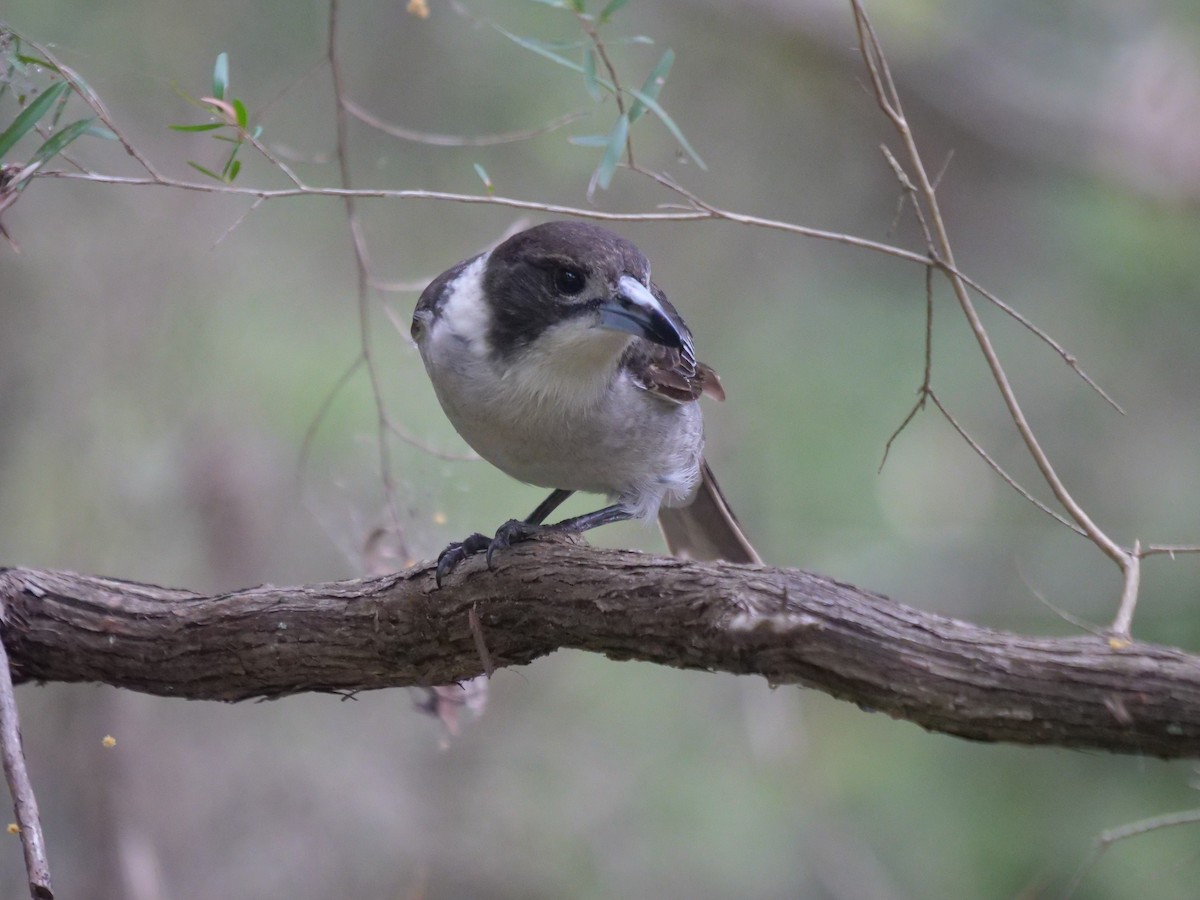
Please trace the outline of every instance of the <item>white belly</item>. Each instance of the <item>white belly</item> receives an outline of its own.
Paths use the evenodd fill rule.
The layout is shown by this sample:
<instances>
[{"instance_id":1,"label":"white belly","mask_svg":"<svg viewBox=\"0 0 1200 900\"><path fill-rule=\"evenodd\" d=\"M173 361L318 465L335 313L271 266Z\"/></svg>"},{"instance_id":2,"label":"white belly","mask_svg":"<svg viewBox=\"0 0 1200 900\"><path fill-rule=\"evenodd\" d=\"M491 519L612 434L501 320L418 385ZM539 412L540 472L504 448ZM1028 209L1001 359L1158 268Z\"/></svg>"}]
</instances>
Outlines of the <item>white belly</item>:
<instances>
[{"instance_id":1,"label":"white belly","mask_svg":"<svg viewBox=\"0 0 1200 900\"><path fill-rule=\"evenodd\" d=\"M599 357L616 360L629 337L612 333L612 346L597 340L594 332L571 353L566 345L576 343L578 337L565 333L557 344L547 344L541 359L522 358L520 366L503 368L484 355L466 352L463 337L436 333L420 348L442 408L460 435L484 458L517 480L544 487L606 494L627 506L636 517L653 517L662 501L674 505L687 501L697 484L703 444L701 414L696 402L678 404L647 393L628 377Z\"/></svg>"}]
</instances>

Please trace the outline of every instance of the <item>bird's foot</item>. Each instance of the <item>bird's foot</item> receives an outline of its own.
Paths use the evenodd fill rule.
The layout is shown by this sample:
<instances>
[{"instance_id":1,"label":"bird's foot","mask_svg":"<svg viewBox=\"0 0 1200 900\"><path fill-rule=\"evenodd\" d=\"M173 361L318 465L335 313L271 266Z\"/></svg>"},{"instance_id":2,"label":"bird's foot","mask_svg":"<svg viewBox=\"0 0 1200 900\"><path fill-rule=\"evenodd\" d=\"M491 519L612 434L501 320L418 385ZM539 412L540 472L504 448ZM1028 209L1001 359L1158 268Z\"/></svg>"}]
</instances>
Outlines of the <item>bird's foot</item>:
<instances>
[{"instance_id":1,"label":"bird's foot","mask_svg":"<svg viewBox=\"0 0 1200 900\"><path fill-rule=\"evenodd\" d=\"M493 555L498 550L508 549L511 545L528 539L543 531L547 530L549 526L531 524L521 520L511 519L498 528L495 536L487 547L486 558L489 570L493 570Z\"/></svg>"},{"instance_id":2,"label":"bird's foot","mask_svg":"<svg viewBox=\"0 0 1200 900\"><path fill-rule=\"evenodd\" d=\"M488 548L492 539L480 533L473 533L461 542L451 542L439 555L435 573L435 583L439 589L445 577L449 575L459 564L469 557Z\"/></svg>"},{"instance_id":3,"label":"bird's foot","mask_svg":"<svg viewBox=\"0 0 1200 900\"><path fill-rule=\"evenodd\" d=\"M439 556L435 574L435 581L439 589L444 579L462 562L471 556L486 551L486 559L489 570L493 570L493 556L496 551L507 549L513 544L526 540L543 531L550 530L549 526L535 525L520 520L512 519L503 524L492 538L479 533L474 533L462 541L449 544Z\"/></svg>"}]
</instances>

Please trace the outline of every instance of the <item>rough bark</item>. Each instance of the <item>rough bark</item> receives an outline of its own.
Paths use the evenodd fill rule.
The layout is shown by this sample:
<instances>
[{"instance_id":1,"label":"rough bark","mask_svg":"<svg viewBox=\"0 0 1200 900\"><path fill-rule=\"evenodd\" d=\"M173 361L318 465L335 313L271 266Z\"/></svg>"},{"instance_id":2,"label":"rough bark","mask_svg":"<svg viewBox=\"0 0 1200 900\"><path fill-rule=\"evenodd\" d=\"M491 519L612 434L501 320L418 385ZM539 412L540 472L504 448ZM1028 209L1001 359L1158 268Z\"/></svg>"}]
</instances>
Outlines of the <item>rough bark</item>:
<instances>
[{"instance_id":1,"label":"rough bark","mask_svg":"<svg viewBox=\"0 0 1200 900\"><path fill-rule=\"evenodd\" d=\"M438 591L427 567L383 577L288 588L264 586L216 596L58 571L0 569L0 611L14 678L20 681L92 681L159 695L229 701L313 691L347 692L396 686L445 684L478 675L486 668L524 664L564 647L684 668L759 675L776 684L800 684L934 730L975 740L1090 748L1174 758L1200 756L1200 658L1172 648L1096 637L1040 638L995 631L897 604L887 598L801 570L699 563L541 540L502 554L493 573L471 560Z\"/></svg>"}]
</instances>

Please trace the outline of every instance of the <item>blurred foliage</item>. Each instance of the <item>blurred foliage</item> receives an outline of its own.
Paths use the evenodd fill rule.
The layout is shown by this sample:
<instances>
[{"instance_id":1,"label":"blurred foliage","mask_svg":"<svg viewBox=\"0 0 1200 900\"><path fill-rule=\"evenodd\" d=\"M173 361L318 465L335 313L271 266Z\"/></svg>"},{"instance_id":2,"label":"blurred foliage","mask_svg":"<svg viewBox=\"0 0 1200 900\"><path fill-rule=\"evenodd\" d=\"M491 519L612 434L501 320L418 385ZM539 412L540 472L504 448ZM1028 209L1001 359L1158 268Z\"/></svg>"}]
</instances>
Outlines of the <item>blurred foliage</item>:
<instances>
[{"instance_id":1,"label":"blurred foliage","mask_svg":"<svg viewBox=\"0 0 1200 900\"><path fill-rule=\"evenodd\" d=\"M929 734L811 693L562 653L523 670L498 672L486 716L448 744L403 691L237 707L186 704L79 685L22 689L25 741L43 808L58 889L66 896L113 897L1058 897L1104 828L1198 804L1187 764L973 744ZM0 563L69 568L207 590L358 575L368 534L385 520L373 399L361 372L334 400L301 471L299 449L320 405L359 350L353 255L341 203L317 198L265 203L247 216L250 198L38 179L3 216L22 253L0 248ZM939 189L961 266L1060 339L1129 412L1120 418L1021 328L989 310L987 320L1037 430L1076 495L1122 541L1199 542L1200 222L1200 22L1193 4L880 2L870 7L931 169L950 159ZM707 409L711 456L730 500L769 561L818 570L931 610L1031 633L1072 632L1037 596L1097 622L1111 618L1120 582L1106 560L1006 489L934 413L918 418L878 472L884 442L911 404L923 369L924 281L919 268L847 248L729 224L623 226L654 261L656 279L689 320L704 358L720 371L731 400ZM864 91L848 10L835 3L616 2L604 35L622 81L646 94L647 75L674 59L658 102L708 166L702 172L658 115L642 115L633 131L638 161L727 208L919 247L878 144L892 137ZM592 97L603 77L569 12L538 3L429 0L427 18L373 0L341 4L340 47L350 97L379 118L413 130L474 136L534 128L577 109L587 118L521 143L451 147L402 142L355 122L349 137L355 185L497 194L581 205L621 116ZM230 177L229 147L166 128L181 117L177 86L206 85L218 53L229 53L245 117L226 124L238 134L262 124L264 146L311 184L337 183L324 3L100 4L9 0L6 20L85 76L130 139L172 177L196 178L187 161ZM427 556L451 539L529 511L542 497L479 463L452 462L394 443L404 556ZM415 201L359 205L377 279L417 285L499 237L521 217L501 208ZM1027 486L1038 486L950 297L938 288L934 385L973 434ZM390 415L424 442L454 454L465 450L440 413L405 330L417 290L373 294L371 338ZM1081 882L1080 898L1194 897L1195 829L1173 829L1114 846ZM1136 635L1198 650L1197 559L1149 561ZM597 208L641 211L673 197L616 168ZM72 145L95 171L138 174L118 143L86 140ZM286 179L246 146L237 184L280 186ZM25 895L19 844L0 850L2 896ZM651 530L631 525L595 535L600 542L661 549ZM23 108L11 90L0 96L0 134ZM575 72L529 50L530 41L579 63Z\"/></svg>"}]
</instances>

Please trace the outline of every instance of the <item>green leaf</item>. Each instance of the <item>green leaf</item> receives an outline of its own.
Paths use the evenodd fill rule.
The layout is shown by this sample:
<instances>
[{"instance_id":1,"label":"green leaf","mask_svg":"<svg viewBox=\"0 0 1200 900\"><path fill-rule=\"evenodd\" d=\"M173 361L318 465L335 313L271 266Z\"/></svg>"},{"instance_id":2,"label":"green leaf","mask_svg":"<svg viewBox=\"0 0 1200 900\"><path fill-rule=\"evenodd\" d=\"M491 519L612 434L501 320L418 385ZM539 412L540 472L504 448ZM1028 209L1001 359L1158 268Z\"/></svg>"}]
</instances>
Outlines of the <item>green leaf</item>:
<instances>
[{"instance_id":1,"label":"green leaf","mask_svg":"<svg viewBox=\"0 0 1200 900\"><path fill-rule=\"evenodd\" d=\"M206 123L208 124L186 125L172 124L168 125L169 129L181 132L200 132L214 130L223 127L223 123Z\"/></svg>"},{"instance_id":2,"label":"green leaf","mask_svg":"<svg viewBox=\"0 0 1200 900\"><path fill-rule=\"evenodd\" d=\"M229 69L228 54L223 52L218 55L215 63L212 77L213 95L216 99L224 100L229 84Z\"/></svg>"},{"instance_id":3,"label":"green leaf","mask_svg":"<svg viewBox=\"0 0 1200 900\"><path fill-rule=\"evenodd\" d=\"M633 96L657 115L675 138L682 148L702 170L707 170L707 166L687 140L679 127L654 98L633 89L626 89Z\"/></svg>"},{"instance_id":4,"label":"green leaf","mask_svg":"<svg viewBox=\"0 0 1200 900\"><path fill-rule=\"evenodd\" d=\"M595 101L599 101L602 97L602 93L599 85L597 81L595 53L593 49L589 48L584 55L584 63L583 63L585 86L589 94Z\"/></svg>"},{"instance_id":5,"label":"green leaf","mask_svg":"<svg viewBox=\"0 0 1200 900\"><path fill-rule=\"evenodd\" d=\"M612 16L627 4L630 0L610 0L603 10L600 14L599 19L599 24L605 24L610 20Z\"/></svg>"},{"instance_id":6,"label":"green leaf","mask_svg":"<svg viewBox=\"0 0 1200 900\"><path fill-rule=\"evenodd\" d=\"M610 139L608 135L583 135L567 137L568 143L576 146L597 148L602 147L607 147Z\"/></svg>"},{"instance_id":7,"label":"green leaf","mask_svg":"<svg viewBox=\"0 0 1200 900\"><path fill-rule=\"evenodd\" d=\"M593 176L594 182L603 190L607 190L611 183L612 178L626 145L629 128L629 120L627 115L621 115L618 120L613 130L609 136L605 153Z\"/></svg>"},{"instance_id":8,"label":"green leaf","mask_svg":"<svg viewBox=\"0 0 1200 900\"><path fill-rule=\"evenodd\" d=\"M237 123L240 129L245 130L248 123L248 114L244 103L240 99L234 98L231 102L234 109Z\"/></svg>"},{"instance_id":9,"label":"green leaf","mask_svg":"<svg viewBox=\"0 0 1200 900\"><path fill-rule=\"evenodd\" d=\"M41 145L31 158L30 163L43 163L51 159L88 130L94 121L94 117L77 121L62 128Z\"/></svg>"},{"instance_id":10,"label":"green leaf","mask_svg":"<svg viewBox=\"0 0 1200 900\"><path fill-rule=\"evenodd\" d=\"M585 0L570 0L570 7L575 13L583 14L585 10Z\"/></svg>"},{"instance_id":11,"label":"green leaf","mask_svg":"<svg viewBox=\"0 0 1200 900\"><path fill-rule=\"evenodd\" d=\"M665 83L666 79L674 60L674 54L672 49L668 48L642 86L641 93L655 100ZM646 106L640 99L631 106L629 112L630 122L634 122L644 114Z\"/></svg>"},{"instance_id":12,"label":"green leaf","mask_svg":"<svg viewBox=\"0 0 1200 900\"><path fill-rule=\"evenodd\" d=\"M54 103L68 88L66 81L59 81L50 86L26 106L7 129L0 136L0 158L27 133L33 129L37 122Z\"/></svg>"},{"instance_id":13,"label":"green leaf","mask_svg":"<svg viewBox=\"0 0 1200 900\"><path fill-rule=\"evenodd\" d=\"M551 60L577 73L584 74L582 65L564 57L548 47L543 42L521 36L508 31L502 27L493 23L493 28L515 43L535 53Z\"/></svg>"},{"instance_id":14,"label":"green leaf","mask_svg":"<svg viewBox=\"0 0 1200 900\"><path fill-rule=\"evenodd\" d=\"M473 166L476 173L483 183L489 194L494 193L494 186L484 167L480 163L475 163Z\"/></svg>"},{"instance_id":15,"label":"green leaf","mask_svg":"<svg viewBox=\"0 0 1200 900\"><path fill-rule=\"evenodd\" d=\"M86 135L112 141L118 140L118 136L107 127L93 120L86 130Z\"/></svg>"},{"instance_id":16,"label":"green leaf","mask_svg":"<svg viewBox=\"0 0 1200 900\"><path fill-rule=\"evenodd\" d=\"M232 164L228 167L227 182L232 183L236 178L239 172L240 172L241 164L240 160L231 160Z\"/></svg>"},{"instance_id":17,"label":"green leaf","mask_svg":"<svg viewBox=\"0 0 1200 900\"><path fill-rule=\"evenodd\" d=\"M193 161L189 160L187 164L205 175L217 181L224 181L220 176L203 166Z\"/></svg>"}]
</instances>

